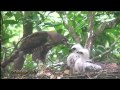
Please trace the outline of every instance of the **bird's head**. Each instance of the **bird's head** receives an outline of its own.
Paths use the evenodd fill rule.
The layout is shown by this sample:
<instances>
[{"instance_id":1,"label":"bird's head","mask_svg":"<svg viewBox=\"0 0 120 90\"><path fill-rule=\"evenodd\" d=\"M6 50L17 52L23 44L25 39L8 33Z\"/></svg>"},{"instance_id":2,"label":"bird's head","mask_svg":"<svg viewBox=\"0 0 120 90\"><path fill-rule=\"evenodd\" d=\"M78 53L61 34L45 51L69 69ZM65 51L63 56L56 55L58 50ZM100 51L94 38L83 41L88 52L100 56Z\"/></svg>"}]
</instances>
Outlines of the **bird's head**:
<instances>
[{"instance_id":1,"label":"bird's head","mask_svg":"<svg viewBox=\"0 0 120 90\"><path fill-rule=\"evenodd\" d=\"M60 37L62 38L60 41L61 45L62 44L68 45L68 44L67 40L68 41L64 36Z\"/></svg>"},{"instance_id":2,"label":"bird's head","mask_svg":"<svg viewBox=\"0 0 120 90\"><path fill-rule=\"evenodd\" d=\"M65 37L58 33L53 31L49 31L51 32L48 32L49 38L55 45L61 44L68 45L67 40Z\"/></svg>"},{"instance_id":3,"label":"bird's head","mask_svg":"<svg viewBox=\"0 0 120 90\"><path fill-rule=\"evenodd\" d=\"M82 49L76 52L79 54L79 55L85 59L89 59L90 55L89 57L89 53L88 49L82 48L84 49Z\"/></svg>"},{"instance_id":4,"label":"bird's head","mask_svg":"<svg viewBox=\"0 0 120 90\"><path fill-rule=\"evenodd\" d=\"M82 49L84 48L79 44L76 44L72 46L70 51L73 52L77 52L78 50L78 52Z\"/></svg>"}]
</instances>

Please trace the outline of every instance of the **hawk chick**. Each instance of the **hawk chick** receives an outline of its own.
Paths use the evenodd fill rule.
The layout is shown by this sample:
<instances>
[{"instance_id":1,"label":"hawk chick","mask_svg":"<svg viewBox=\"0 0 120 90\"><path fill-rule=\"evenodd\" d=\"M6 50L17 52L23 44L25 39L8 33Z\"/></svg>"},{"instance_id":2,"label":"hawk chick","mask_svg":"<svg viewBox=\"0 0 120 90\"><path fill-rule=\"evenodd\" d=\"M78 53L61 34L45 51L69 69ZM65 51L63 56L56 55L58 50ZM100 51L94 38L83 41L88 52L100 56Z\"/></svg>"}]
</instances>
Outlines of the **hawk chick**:
<instances>
[{"instance_id":1,"label":"hawk chick","mask_svg":"<svg viewBox=\"0 0 120 90\"><path fill-rule=\"evenodd\" d=\"M79 72L77 73L85 72L85 70L88 70L90 71L93 70L91 71L98 70L102 69L102 67L96 64L94 64L88 61L92 61L89 59L89 51L87 49L83 49L78 52L80 56L80 58L76 60L74 67L75 71Z\"/></svg>"}]
</instances>

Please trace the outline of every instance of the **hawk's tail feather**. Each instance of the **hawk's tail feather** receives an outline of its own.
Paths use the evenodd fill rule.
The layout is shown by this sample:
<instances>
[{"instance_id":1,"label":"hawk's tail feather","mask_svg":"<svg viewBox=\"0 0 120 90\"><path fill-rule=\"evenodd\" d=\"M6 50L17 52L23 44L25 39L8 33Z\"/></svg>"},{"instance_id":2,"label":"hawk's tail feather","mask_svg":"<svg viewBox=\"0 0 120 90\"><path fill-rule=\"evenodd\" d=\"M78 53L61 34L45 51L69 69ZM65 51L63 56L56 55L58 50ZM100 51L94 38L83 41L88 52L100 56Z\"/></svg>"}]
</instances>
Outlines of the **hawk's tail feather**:
<instances>
[{"instance_id":1,"label":"hawk's tail feather","mask_svg":"<svg viewBox=\"0 0 120 90\"><path fill-rule=\"evenodd\" d=\"M9 64L14 61L14 59L18 57L19 51L17 49L12 56L7 60L4 61L1 65L2 68L4 68Z\"/></svg>"}]
</instances>

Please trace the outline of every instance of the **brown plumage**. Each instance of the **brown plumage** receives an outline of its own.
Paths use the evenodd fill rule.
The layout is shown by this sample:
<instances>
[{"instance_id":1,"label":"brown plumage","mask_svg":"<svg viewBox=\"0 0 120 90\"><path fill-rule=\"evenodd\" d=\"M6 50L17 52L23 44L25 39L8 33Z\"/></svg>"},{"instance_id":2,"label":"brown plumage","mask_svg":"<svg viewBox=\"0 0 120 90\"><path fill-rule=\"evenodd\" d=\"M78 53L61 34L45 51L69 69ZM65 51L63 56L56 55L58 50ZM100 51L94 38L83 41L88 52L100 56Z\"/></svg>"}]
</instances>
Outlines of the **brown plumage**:
<instances>
[{"instance_id":1,"label":"brown plumage","mask_svg":"<svg viewBox=\"0 0 120 90\"><path fill-rule=\"evenodd\" d=\"M22 57L27 54L32 54L33 61L34 60L36 61L41 60L44 64L46 55L47 54L49 50L53 48L53 47L58 45L61 44L67 44L67 39L65 37L54 31L40 31L42 32L37 32L30 35L29 35L22 40L21 43L21 44L17 52L18 58L21 57ZM14 60L16 64L15 67L16 70L18 66L17 66L20 59L15 59L17 60ZM10 62L14 61L12 60L10 61L8 62ZM18 68L21 69L21 67Z\"/></svg>"}]
</instances>

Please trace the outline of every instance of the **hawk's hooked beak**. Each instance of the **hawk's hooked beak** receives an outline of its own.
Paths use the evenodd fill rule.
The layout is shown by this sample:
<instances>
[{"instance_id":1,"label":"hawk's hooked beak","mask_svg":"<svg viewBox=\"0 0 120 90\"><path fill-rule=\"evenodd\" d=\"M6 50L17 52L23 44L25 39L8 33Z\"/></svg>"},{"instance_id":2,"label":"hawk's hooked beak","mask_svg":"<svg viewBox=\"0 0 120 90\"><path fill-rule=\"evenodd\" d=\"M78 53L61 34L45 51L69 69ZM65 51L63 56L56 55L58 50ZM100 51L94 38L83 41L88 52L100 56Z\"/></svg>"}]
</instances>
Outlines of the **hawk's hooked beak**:
<instances>
[{"instance_id":1,"label":"hawk's hooked beak","mask_svg":"<svg viewBox=\"0 0 120 90\"><path fill-rule=\"evenodd\" d=\"M63 43L67 46L69 46L68 42Z\"/></svg>"},{"instance_id":2,"label":"hawk's hooked beak","mask_svg":"<svg viewBox=\"0 0 120 90\"><path fill-rule=\"evenodd\" d=\"M64 45L68 47L69 45L67 39L63 39L62 41Z\"/></svg>"}]
</instances>

